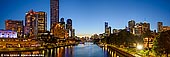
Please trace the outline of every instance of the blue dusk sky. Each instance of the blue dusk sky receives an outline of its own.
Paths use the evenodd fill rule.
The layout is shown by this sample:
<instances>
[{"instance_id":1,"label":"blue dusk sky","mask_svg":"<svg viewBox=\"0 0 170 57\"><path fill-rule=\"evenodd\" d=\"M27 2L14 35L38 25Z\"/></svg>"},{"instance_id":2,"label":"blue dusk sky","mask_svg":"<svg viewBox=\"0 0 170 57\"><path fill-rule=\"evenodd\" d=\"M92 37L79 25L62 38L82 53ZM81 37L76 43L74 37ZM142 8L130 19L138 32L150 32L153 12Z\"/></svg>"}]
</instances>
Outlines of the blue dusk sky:
<instances>
[{"instance_id":1,"label":"blue dusk sky","mask_svg":"<svg viewBox=\"0 0 170 57\"><path fill-rule=\"evenodd\" d=\"M65 20L71 18L73 22L73 28L76 29L76 35L79 36L88 36L95 33L99 34L104 32L104 22L107 21L108 21L113 30L113 28L119 29L124 28L128 25L128 21L132 20L132 19L136 21L137 22L143 22L145 21L150 23L151 29L152 30L158 29L157 28L157 22L159 21L163 22L164 25L169 26L170 26L170 0L60 0L59 5L59 12L60 18L64 16ZM0 29L5 29L5 21L6 19L19 20L23 20L25 23L25 13L32 9L35 11L42 11L47 12L48 16L47 17L48 26L47 26L49 31L50 23L50 0L0 0L0 20L1 24L0 25Z\"/></svg>"}]
</instances>

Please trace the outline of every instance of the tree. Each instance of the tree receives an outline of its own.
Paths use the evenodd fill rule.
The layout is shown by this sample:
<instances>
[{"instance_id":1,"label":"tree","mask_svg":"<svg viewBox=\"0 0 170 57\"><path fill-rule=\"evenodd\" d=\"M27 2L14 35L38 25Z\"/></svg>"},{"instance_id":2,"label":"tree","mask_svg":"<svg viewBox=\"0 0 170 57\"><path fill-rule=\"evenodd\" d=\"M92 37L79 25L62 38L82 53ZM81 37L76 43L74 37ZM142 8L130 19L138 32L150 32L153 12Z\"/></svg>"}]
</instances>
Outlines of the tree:
<instances>
[{"instance_id":1,"label":"tree","mask_svg":"<svg viewBox=\"0 0 170 57\"><path fill-rule=\"evenodd\" d=\"M142 37L144 38L147 37L152 37L152 34L150 30L148 30L144 33L143 33Z\"/></svg>"},{"instance_id":2,"label":"tree","mask_svg":"<svg viewBox=\"0 0 170 57\"><path fill-rule=\"evenodd\" d=\"M162 49L158 44L158 38L160 38L160 33L154 40L153 44L153 48L152 49L157 57L159 55L160 57L163 52L160 50Z\"/></svg>"},{"instance_id":3,"label":"tree","mask_svg":"<svg viewBox=\"0 0 170 57\"><path fill-rule=\"evenodd\" d=\"M101 40L102 43L106 43L107 38L106 37L102 39Z\"/></svg>"},{"instance_id":4,"label":"tree","mask_svg":"<svg viewBox=\"0 0 170 57\"><path fill-rule=\"evenodd\" d=\"M117 34L118 33L114 34L109 35L111 36L105 37L106 38L102 39L102 43L103 42L110 44L114 44L118 46L123 45L127 47L128 46L132 43L135 43L136 41L135 37L136 39L136 37L128 31L125 29L123 30L122 30Z\"/></svg>"},{"instance_id":5,"label":"tree","mask_svg":"<svg viewBox=\"0 0 170 57\"><path fill-rule=\"evenodd\" d=\"M167 57L169 52L170 52L170 30L163 32L161 32L159 36L158 35L154 41L154 45L153 50L154 50L156 54L161 54L165 52L167 55Z\"/></svg>"}]
</instances>

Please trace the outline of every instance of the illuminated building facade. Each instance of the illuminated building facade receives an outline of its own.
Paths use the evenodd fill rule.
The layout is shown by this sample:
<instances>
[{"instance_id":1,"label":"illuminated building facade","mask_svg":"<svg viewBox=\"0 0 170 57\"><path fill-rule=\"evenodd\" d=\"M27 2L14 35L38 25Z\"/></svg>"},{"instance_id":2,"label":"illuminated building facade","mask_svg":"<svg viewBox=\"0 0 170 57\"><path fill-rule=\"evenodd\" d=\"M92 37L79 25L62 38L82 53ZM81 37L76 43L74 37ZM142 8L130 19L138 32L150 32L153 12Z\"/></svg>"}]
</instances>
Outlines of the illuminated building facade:
<instances>
[{"instance_id":1,"label":"illuminated building facade","mask_svg":"<svg viewBox=\"0 0 170 57\"><path fill-rule=\"evenodd\" d=\"M59 23L63 26L62 27L66 28L65 27L65 23L64 18L61 18Z\"/></svg>"},{"instance_id":2,"label":"illuminated building facade","mask_svg":"<svg viewBox=\"0 0 170 57\"><path fill-rule=\"evenodd\" d=\"M106 34L106 30L108 27L108 22L105 22L105 32Z\"/></svg>"},{"instance_id":3,"label":"illuminated building facade","mask_svg":"<svg viewBox=\"0 0 170 57\"><path fill-rule=\"evenodd\" d=\"M141 35L147 32L148 31L150 31L150 23L145 22L141 23L143 22L137 23L136 24L134 20L130 20L128 23L128 27L127 30L131 32L130 33L137 35Z\"/></svg>"},{"instance_id":4,"label":"illuminated building facade","mask_svg":"<svg viewBox=\"0 0 170 57\"><path fill-rule=\"evenodd\" d=\"M32 39L18 38L0 38L0 48L20 48L33 47L38 47L42 46L42 44L43 42L35 40L36 39Z\"/></svg>"},{"instance_id":5,"label":"illuminated building facade","mask_svg":"<svg viewBox=\"0 0 170 57\"><path fill-rule=\"evenodd\" d=\"M150 23L143 22L145 23L137 23L134 27L133 34L137 35L141 35L147 32L148 31L150 31Z\"/></svg>"},{"instance_id":6,"label":"illuminated building facade","mask_svg":"<svg viewBox=\"0 0 170 57\"><path fill-rule=\"evenodd\" d=\"M106 35L104 36L110 36L111 32L111 28L112 27L108 26L108 22L105 22L105 33Z\"/></svg>"},{"instance_id":7,"label":"illuminated building facade","mask_svg":"<svg viewBox=\"0 0 170 57\"><path fill-rule=\"evenodd\" d=\"M53 33L54 37L62 39L66 39L74 35L75 34L71 31L73 31L72 26L72 20L70 19L67 20L67 24L65 24L64 18L61 18L59 23L54 23L54 26L51 27L51 33Z\"/></svg>"},{"instance_id":8,"label":"illuminated building facade","mask_svg":"<svg viewBox=\"0 0 170 57\"><path fill-rule=\"evenodd\" d=\"M170 30L170 26L163 26L163 23L162 22L158 22L158 32L160 32Z\"/></svg>"},{"instance_id":9,"label":"illuminated building facade","mask_svg":"<svg viewBox=\"0 0 170 57\"><path fill-rule=\"evenodd\" d=\"M143 33L145 33L150 30L150 23L148 23L144 22L143 24L142 22L142 29Z\"/></svg>"},{"instance_id":10,"label":"illuminated building facade","mask_svg":"<svg viewBox=\"0 0 170 57\"><path fill-rule=\"evenodd\" d=\"M136 21L132 20L128 22L128 26L130 33L133 33L133 31L135 24L135 22Z\"/></svg>"},{"instance_id":11,"label":"illuminated building facade","mask_svg":"<svg viewBox=\"0 0 170 57\"><path fill-rule=\"evenodd\" d=\"M59 0L50 0L50 26L51 28L54 24L59 22Z\"/></svg>"},{"instance_id":12,"label":"illuminated building facade","mask_svg":"<svg viewBox=\"0 0 170 57\"><path fill-rule=\"evenodd\" d=\"M111 26L109 26L109 32L108 33L110 37L111 34Z\"/></svg>"},{"instance_id":13,"label":"illuminated building facade","mask_svg":"<svg viewBox=\"0 0 170 57\"><path fill-rule=\"evenodd\" d=\"M72 37L75 38L75 29L72 29Z\"/></svg>"},{"instance_id":14,"label":"illuminated building facade","mask_svg":"<svg viewBox=\"0 0 170 57\"><path fill-rule=\"evenodd\" d=\"M8 30L0 30L0 38L17 38L17 32L16 31Z\"/></svg>"},{"instance_id":15,"label":"illuminated building facade","mask_svg":"<svg viewBox=\"0 0 170 57\"><path fill-rule=\"evenodd\" d=\"M33 36L37 35L38 30L37 29L37 16L36 12L35 12L32 10L30 10L30 11L26 13L25 20L25 28L26 26L25 34L29 36Z\"/></svg>"},{"instance_id":16,"label":"illuminated building facade","mask_svg":"<svg viewBox=\"0 0 170 57\"><path fill-rule=\"evenodd\" d=\"M170 30L170 26L163 26L163 31L165 31Z\"/></svg>"},{"instance_id":17,"label":"illuminated building facade","mask_svg":"<svg viewBox=\"0 0 170 57\"><path fill-rule=\"evenodd\" d=\"M141 35L142 33L142 24L138 23L134 26L134 34L137 35Z\"/></svg>"},{"instance_id":18,"label":"illuminated building facade","mask_svg":"<svg viewBox=\"0 0 170 57\"><path fill-rule=\"evenodd\" d=\"M37 19L38 23L38 33L43 33L47 31L47 14L45 12L39 11L41 12L37 12L38 18L37 17L38 21Z\"/></svg>"},{"instance_id":19,"label":"illuminated building facade","mask_svg":"<svg viewBox=\"0 0 170 57\"><path fill-rule=\"evenodd\" d=\"M106 35L109 36L110 36L111 32L111 27L110 26L106 28Z\"/></svg>"},{"instance_id":20,"label":"illuminated building facade","mask_svg":"<svg viewBox=\"0 0 170 57\"><path fill-rule=\"evenodd\" d=\"M158 32L159 32L163 31L162 30L163 23L162 22L158 22L158 30L157 28Z\"/></svg>"},{"instance_id":21,"label":"illuminated building facade","mask_svg":"<svg viewBox=\"0 0 170 57\"><path fill-rule=\"evenodd\" d=\"M73 33L72 30L72 20L71 19L67 19L66 29L68 34L69 34L69 36L71 39L73 35L71 34Z\"/></svg>"},{"instance_id":22,"label":"illuminated building facade","mask_svg":"<svg viewBox=\"0 0 170 57\"><path fill-rule=\"evenodd\" d=\"M71 19L67 19L66 29L70 29L71 31L72 27L72 20Z\"/></svg>"},{"instance_id":23,"label":"illuminated building facade","mask_svg":"<svg viewBox=\"0 0 170 57\"><path fill-rule=\"evenodd\" d=\"M31 36L37 36L39 32L40 33L46 32L47 28L47 17L45 16L47 16L45 12L39 11L41 12L36 12L32 10L30 10L30 11L26 13L25 20L25 31L24 31L26 35Z\"/></svg>"},{"instance_id":24,"label":"illuminated building facade","mask_svg":"<svg viewBox=\"0 0 170 57\"><path fill-rule=\"evenodd\" d=\"M19 38L23 37L24 33L24 32L23 28L24 30L23 21L19 20L6 20L5 23L5 29L8 30L16 31L17 33L18 38Z\"/></svg>"},{"instance_id":25,"label":"illuminated building facade","mask_svg":"<svg viewBox=\"0 0 170 57\"><path fill-rule=\"evenodd\" d=\"M60 24L62 23L56 23L55 26L51 27L54 29L51 29L51 33L53 33L54 37L61 38L63 39L67 37L67 32L65 28Z\"/></svg>"},{"instance_id":26,"label":"illuminated building facade","mask_svg":"<svg viewBox=\"0 0 170 57\"><path fill-rule=\"evenodd\" d=\"M154 37L153 36L151 37L146 37L143 39L144 43L144 45L143 43L144 48L152 48L153 47Z\"/></svg>"}]
</instances>

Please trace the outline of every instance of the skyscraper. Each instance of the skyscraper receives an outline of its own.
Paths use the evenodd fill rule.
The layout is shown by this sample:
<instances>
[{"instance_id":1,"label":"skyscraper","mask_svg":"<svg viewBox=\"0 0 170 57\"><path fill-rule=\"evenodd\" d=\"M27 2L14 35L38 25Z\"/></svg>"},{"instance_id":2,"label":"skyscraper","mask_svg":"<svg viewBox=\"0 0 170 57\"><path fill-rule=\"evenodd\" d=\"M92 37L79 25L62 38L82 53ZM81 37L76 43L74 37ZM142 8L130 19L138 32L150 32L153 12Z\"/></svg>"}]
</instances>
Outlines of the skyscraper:
<instances>
[{"instance_id":1,"label":"skyscraper","mask_svg":"<svg viewBox=\"0 0 170 57\"><path fill-rule=\"evenodd\" d=\"M38 26L37 24L38 28L38 33L43 33L47 31L47 14L45 12L41 11L37 12L38 18L37 17L38 21L37 19L38 22Z\"/></svg>"},{"instance_id":2,"label":"skyscraper","mask_svg":"<svg viewBox=\"0 0 170 57\"><path fill-rule=\"evenodd\" d=\"M26 13L25 20L25 28L24 33L28 36L33 36L37 35L37 30L38 32L37 27L37 15L35 11L31 10L30 11Z\"/></svg>"},{"instance_id":3,"label":"skyscraper","mask_svg":"<svg viewBox=\"0 0 170 57\"><path fill-rule=\"evenodd\" d=\"M158 32L160 32L170 30L170 26L163 26L163 23L162 22L158 22Z\"/></svg>"},{"instance_id":4,"label":"skyscraper","mask_svg":"<svg viewBox=\"0 0 170 57\"><path fill-rule=\"evenodd\" d=\"M71 19L67 19L66 29L68 34L69 32L69 37L73 38L72 37L72 20Z\"/></svg>"},{"instance_id":5,"label":"skyscraper","mask_svg":"<svg viewBox=\"0 0 170 57\"><path fill-rule=\"evenodd\" d=\"M136 23L136 25L134 27L134 32L133 30L134 33L133 34L137 35L141 35L147 32L148 31L150 31L150 23L143 22L145 23L139 22L141 23Z\"/></svg>"},{"instance_id":6,"label":"skyscraper","mask_svg":"<svg viewBox=\"0 0 170 57\"><path fill-rule=\"evenodd\" d=\"M18 38L22 38L24 33L23 28L24 28L23 23L23 21L19 20L6 20L5 23L5 29L8 30L16 31L17 32L17 36Z\"/></svg>"},{"instance_id":7,"label":"skyscraper","mask_svg":"<svg viewBox=\"0 0 170 57\"><path fill-rule=\"evenodd\" d=\"M50 22L50 26L51 28L54 24L59 22L59 0L50 0L50 20L51 24Z\"/></svg>"},{"instance_id":8,"label":"skyscraper","mask_svg":"<svg viewBox=\"0 0 170 57\"><path fill-rule=\"evenodd\" d=\"M61 26L65 28L65 23L64 18L61 18L60 21Z\"/></svg>"},{"instance_id":9,"label":"skyscraper","mask_svg":"<svg viewBox=\"0 0 170 57\"><path fill-rule=\"evenodd\" d=\"M72 37L75 38L75 29L72 29Z\"/></svg>"},{"instance_id":10,"label":"skyscraper","mask_svg":"<svg viewBox=\"0 0 170 57\"><path fill-rule=\"evenodd\" d=\"M31 36L35 36L39 34L37 33L43 33L47 31L47 14L45 12L39 11L41 12L36 12L32 10L30 10L30 11L26 13L25 20L25 34Z\"/></svg>"},{"instance_id":11,"label":"skyscraper","mask_svg":"<svg viewBox=\"0 0 170 57\"><path fill-rule=\"evenodd\" d=\"M71 19L67 19L66 29L72 30L72 20Z\"/></svg>"},{"instance_id":12,"label":"skyscraper","mask_svg":"<svg viewBox=\"0 0 170 57\"><path fill-rule=\"evenodd\" d=\"M105 22L105 34L106 36L110 36L111 32L111 28L112 27L108 26L108 22Z\"/></svg>"},{"instance_id":13,"label":"skyscraper","mask_svg":"<svg viewBox=\"0 0 170 57\"><path fill-rule=\"evenodd\" d=\"M106 34L106 30L108 27L108 22L105 22L105 32Z\"/></svg>"},{"instance_id":14,"label":"skyscraper","mask_svg":"<svg viewBox=\"0 0 170 57\"><path fill-rule=\"evenodd\" d=\"M64 22L64 18L62 18L61 17L60 22Z\"/></svg>"},{"instance_id":15,"label":"skyscraper","mask_svg":"<svg viewBox=\"0 0 170 57\"><path fill-rule=\"evenodd\" d=\"M134 28L135 24L135 21L134 20L130 20L128 23L128 26L130 33L133 33Z\"/></svg>"},{"instance_id":16,"label":"skyscraper","mask_svg":"<svg viewBox=\"0 0 170 57\"><path fill-rule=\"evenodd\" d=\"M163 23L162 22L158 22L158 32L161 32L162 30Z\"/></svg>"},{"instance_id":17,"label":"skyscraper","mask_svg":"<svg viewBox=\"0 0 170 57\"><path fill-rule=\"evenodd\" d=\"M108 29L109 30L108 34L110 37L111 33L111 26L109 26Z\"/></svg>"},{"instance_id":18,"label":"skyscraper","mask_svg":"<svg viewBox=\"0 0 170 57\"><path fill-rule=\"evenodd\" d=\"M142 33L142 24L140 23L135 23L137 24L133 27L136 28L134 30L134 34L137 35L141 35Z\"/></svg>"},{"instance_id":19,"label":"skyscraper","mask_svg":"<svg viewBox=\"0 0 170 57\"><path fill-rule=\"evenodd\" d=\"M143 23L142 24L142 29L143 33L147 33L145 32L150 31L150 23L145 22Z\"/></svg>"}]
</instances>

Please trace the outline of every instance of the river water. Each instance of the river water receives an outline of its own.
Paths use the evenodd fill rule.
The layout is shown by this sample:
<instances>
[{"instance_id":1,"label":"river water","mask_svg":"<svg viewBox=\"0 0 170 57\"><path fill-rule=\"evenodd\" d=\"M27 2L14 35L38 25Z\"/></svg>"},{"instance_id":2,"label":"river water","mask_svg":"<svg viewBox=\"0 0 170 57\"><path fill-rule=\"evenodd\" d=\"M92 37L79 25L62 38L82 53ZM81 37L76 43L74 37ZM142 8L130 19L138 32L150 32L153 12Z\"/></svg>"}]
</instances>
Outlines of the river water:
<instances>
[{"instance_id":1,"label":"river water","mask_svg":"<svg viewBox=\"0 0 170 57\"><path fill-rule=\"evenodd\" d=\"M57 48L57 56L55 57L110 57L109 53L105 50L95 44L94 44L90 42L86 42L85 44L79 44L76 46L70 46Z\"/></svg>"},{"instance_id":2,"label":"river water","mask_svg":"<svg viewBox=\"0 0 170 57\"><path fill-rule=\"evenodd\" d=\"M11 55L12 53L12 57L14 55L18 55L18 53L21 57L24 56L36 56L41 57L39 56L44 57L112 57L105 49L104 47L102 48L97 45L92 43L93 42L85 42L85 44L79 44L75 46L69 46L56 48L43 50L38 51L24 52L12 52L9 54L6 53L6 54L1 53L1 56L4 55L2 56L7 55Z\"/></svg>"}]
</instances>

